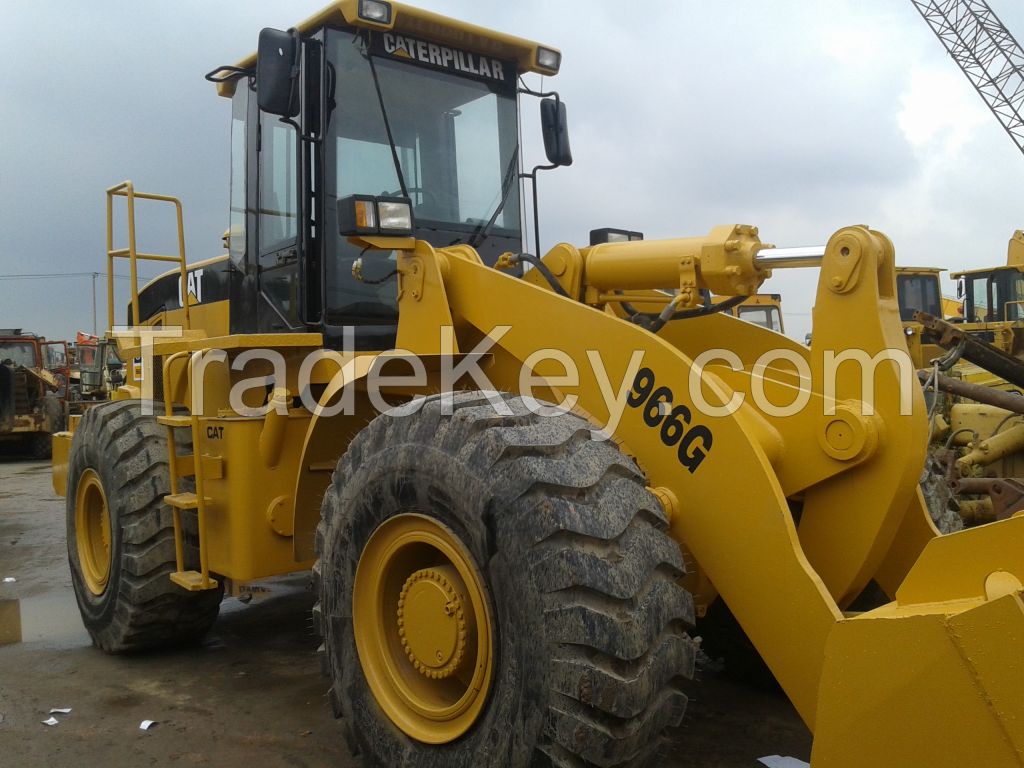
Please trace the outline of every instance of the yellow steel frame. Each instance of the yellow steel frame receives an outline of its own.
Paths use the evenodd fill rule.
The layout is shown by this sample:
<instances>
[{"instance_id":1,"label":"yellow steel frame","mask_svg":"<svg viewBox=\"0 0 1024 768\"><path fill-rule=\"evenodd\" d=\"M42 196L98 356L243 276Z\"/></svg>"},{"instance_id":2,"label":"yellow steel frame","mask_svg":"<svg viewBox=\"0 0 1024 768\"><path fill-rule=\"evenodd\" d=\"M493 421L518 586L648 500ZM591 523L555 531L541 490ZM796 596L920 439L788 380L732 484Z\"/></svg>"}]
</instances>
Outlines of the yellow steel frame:
<instances>
[{"instance_id":1,"label":"yellow steel frame","mask_svg":"<svg viewBox=\"0 0 1024 768\"><path fill-rule=\"evenodd\" d=\"M138 192L131 181L124 181L106 189L107 273L108 328L113 329L115 322L114 299L114 263L116 258L127 258L129 262L131 289L131 305L133 326L138 326L140 322L137 263L140 260L175 263L181 275L181 292L183 308L183 325L186 330L190 329L189 306L187 287L187 268L184 238L182 205L178 198L158 194ZM175 207L177 229L178 255L172 255L138 252L135 217L135 205L136 199L170 203ZM126 198L128 241L127 247L114 248L114 200L119 197Z\"/></svg>"}]
</instances>

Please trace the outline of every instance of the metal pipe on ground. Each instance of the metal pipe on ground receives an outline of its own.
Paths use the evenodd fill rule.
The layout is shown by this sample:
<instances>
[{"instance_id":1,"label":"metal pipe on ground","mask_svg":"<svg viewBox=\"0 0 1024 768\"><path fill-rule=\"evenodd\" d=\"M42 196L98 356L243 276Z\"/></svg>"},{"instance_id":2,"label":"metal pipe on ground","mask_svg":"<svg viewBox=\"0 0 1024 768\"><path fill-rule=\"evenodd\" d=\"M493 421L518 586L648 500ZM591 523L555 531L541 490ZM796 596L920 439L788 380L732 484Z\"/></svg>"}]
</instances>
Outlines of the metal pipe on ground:
<instances>
[{"instance_id":1,"label":"metal pipe on ground","mask_svg":"<svg viewBox=\"0 0 1024 768\"><path fill-rule=\"evenodd\" d=\"M950 484L950 488L954 494L988 495L997 478L986 478L964 477L952 480Z\"/></svg>"},{"instance_id":2,"label":"metal pipe on ground","mask_svg":"<svg viewBox=\"0 0 1024 768\"><path fill-rule=\"evenodd\" d=\"M1024 414L1024 397L1018 395L963 381L939 374L934 384L939 389L945 392L1004 409L1019 414ZM921 370L918 374L922 383L927 382L932 374L927 370Z\"/></svg>"}]
</instances>

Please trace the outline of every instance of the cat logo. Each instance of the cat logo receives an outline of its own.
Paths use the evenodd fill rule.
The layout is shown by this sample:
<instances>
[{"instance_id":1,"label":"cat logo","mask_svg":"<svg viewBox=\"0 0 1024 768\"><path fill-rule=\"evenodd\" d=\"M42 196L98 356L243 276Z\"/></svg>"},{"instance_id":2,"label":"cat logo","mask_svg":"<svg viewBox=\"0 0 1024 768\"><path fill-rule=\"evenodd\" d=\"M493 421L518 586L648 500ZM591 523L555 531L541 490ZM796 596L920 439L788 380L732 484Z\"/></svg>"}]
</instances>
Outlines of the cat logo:
<instances>
[{"instance_id":1,"label":"cat logo","mask_svg":"<svg viewBox=\"0 0 1024 768\"><path fill-rule=\"evenodd\" d=\"M187 293L190 306L202 303L203 287L203 278L204 268L199 268L187 272ZM183 307L180 286L179 282L178 301L179 307Z\"/></svg>"},{"instance_id":2,"label":"cat logo","mask_svg":"<svg viewBox=\"0 0 1024 768\"><path fill-rule=\"evenodd\" d=\"M413 60L437 68L472 75L493 81L506 82L506 64L501 60L385 31L381 38L384 53L390 56ZM508 71L513 72L515 67L510 65Z\"/></svg>"}]
</instances>

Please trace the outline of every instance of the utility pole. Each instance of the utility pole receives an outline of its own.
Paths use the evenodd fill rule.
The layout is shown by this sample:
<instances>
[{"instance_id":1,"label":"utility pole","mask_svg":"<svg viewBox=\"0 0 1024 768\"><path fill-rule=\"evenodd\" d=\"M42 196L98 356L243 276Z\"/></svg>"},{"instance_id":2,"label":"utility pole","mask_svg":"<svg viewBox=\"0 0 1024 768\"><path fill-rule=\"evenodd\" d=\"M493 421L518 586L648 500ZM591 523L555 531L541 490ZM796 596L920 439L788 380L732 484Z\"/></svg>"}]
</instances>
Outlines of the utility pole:
<instances>
[{"instance_id":1,"label":"utility pole","mask_svg":"<svg viewBox=\"0 0 1024 768\"><path fill-rule=\"evenodd\" d=\"M98 272L91 272L92 286L92 305L93 327L93 335L97 337L97 308L96 281L98 276Z\"/></svg>"}]
</instances>

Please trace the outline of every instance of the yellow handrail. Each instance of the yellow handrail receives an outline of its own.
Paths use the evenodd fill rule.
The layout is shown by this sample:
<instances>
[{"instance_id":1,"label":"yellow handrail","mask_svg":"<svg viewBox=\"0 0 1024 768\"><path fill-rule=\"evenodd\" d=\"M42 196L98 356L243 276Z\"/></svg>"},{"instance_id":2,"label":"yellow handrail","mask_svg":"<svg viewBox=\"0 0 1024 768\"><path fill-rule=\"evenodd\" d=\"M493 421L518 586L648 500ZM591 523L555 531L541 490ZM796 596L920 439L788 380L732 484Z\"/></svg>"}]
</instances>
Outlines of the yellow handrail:
<instances>
[{"instance_id":1,"label":"yellow handrail","mask_svg":"<svg viewBox=\"0 0 1024 768\"><path fill-rule=\"evenodd\" d=\"M187 284L187 269L184 238L182 206L180 200L175 197L135 191L132 181L125 181L106 189L107 244L108 329L112 330L114 326L114 258L125 258L129 260L131 291L132 324L137 327L140 323L137 272L137 260L143 260L178 263L180 272L180 294L184 311L183 329L190 329L190 317ZM135 221L135 198L171 203L175 206L178 238L178 256L138 252L137 247ZM113 237L113 206L115 197L125 197L127 202L128 246L124 248L114 248Z\"/></svg>"}]
</instances>

